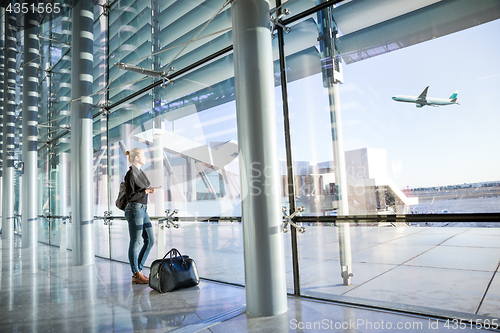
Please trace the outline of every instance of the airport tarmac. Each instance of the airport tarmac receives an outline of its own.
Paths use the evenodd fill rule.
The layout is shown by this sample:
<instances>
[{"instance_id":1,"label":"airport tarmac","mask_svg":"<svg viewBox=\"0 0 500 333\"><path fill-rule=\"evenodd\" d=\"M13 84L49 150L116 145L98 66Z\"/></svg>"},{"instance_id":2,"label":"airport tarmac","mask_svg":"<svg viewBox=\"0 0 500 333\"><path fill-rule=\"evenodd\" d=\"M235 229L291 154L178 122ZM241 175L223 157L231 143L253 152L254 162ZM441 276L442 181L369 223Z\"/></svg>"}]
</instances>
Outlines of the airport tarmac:
<instances>
[{"instance_id":1,"label":"airport tarmac","mask_svg":"<svg viewBox=\"0 0 500 333\"><path fill-rule=\"evenodd\" d=\"M446 213L489 213L500 212L500 196L496 197L482 198L471 198L443 199L437 195L434 200L426 201L421 202L419 198L419 204L411 207L411 210L415 213L419 214Z\"/></svg>"}]
</instances>

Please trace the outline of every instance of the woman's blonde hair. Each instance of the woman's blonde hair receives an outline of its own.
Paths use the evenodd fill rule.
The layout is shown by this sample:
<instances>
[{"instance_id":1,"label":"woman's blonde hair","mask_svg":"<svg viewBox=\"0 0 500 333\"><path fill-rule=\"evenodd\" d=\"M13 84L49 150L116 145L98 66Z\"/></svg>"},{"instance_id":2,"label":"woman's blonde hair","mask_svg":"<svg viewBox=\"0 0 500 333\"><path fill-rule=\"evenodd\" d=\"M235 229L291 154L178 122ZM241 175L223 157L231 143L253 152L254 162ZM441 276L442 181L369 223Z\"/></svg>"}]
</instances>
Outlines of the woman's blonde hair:
<instances>
[{"instance_id":1,"label":"woman's blonde hair","mask_svg":"<svg viewBox=\"0 0 500 333\"><path fill-rule=\"evenodd\" d=\"M125 154L126 155L128 156L128 159L130 163L134 163L132 162L134 161L136 156L139 156L142 152L143 154L143 150L139 148L134 148L129 151L126 151Z\"/></svg>"}]
</instances>

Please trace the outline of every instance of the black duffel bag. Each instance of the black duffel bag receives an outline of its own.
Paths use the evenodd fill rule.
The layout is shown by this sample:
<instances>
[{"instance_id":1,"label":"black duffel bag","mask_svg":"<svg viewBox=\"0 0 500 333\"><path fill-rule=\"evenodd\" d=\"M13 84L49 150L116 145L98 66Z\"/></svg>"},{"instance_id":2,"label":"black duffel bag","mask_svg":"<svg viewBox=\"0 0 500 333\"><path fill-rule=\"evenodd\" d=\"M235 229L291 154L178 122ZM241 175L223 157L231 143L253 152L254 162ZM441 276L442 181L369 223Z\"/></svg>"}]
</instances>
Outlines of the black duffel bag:
<instances>
[{"instance_id":1,"label":"black duffel bag","mask_svg":"<svg viewBox=\"0 0 500 333\"><path fill-rule=\"evenodd\" d=\"M195 261L186 255L182 256L177 249L173 248L161 259L155 260L151 265L149 281L149 286L153 289L161 293L173 291L178 289L191 287L199 284L199 276Z\"/></svg>"}]
</instances>

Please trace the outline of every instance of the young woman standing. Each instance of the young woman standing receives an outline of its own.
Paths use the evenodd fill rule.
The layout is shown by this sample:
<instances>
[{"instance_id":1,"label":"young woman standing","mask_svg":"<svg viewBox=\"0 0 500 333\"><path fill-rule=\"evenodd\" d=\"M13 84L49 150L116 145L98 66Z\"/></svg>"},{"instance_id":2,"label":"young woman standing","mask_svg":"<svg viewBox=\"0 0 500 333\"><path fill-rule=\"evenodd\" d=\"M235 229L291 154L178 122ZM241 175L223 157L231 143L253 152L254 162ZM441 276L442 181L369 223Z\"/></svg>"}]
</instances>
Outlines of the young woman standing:
<instances>
[{"instance_id":1,"label":"young woman standing","mask_svg":"<svg viewBox=\"0 0 500 333\"><path fill-rule=\"evenodd\" d=\"M147 206L148 194L154 193L156 189L150 187L150 182L145 173L141 170L141 166L145 165L147 159L142 149L135 148L125 153L128 157L129 161L132 165L125 176L127 205L125 209L125 216L128 223L130 239L128 255L132 272L132 283L144 284L148 284L149 280L142 272L145 263L150 251L154 244L154 235L151 222L147 212ZM143 245L141 249L141 236L143 240Z\"/></svg>"}]
</instances>

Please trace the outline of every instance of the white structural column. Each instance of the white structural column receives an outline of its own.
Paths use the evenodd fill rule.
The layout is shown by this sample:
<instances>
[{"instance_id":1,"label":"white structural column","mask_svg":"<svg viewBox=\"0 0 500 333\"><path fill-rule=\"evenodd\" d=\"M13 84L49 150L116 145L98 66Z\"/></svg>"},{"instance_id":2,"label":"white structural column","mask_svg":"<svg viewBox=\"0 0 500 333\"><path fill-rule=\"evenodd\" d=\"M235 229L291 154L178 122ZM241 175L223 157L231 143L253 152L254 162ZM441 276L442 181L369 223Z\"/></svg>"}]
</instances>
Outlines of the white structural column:
<instances>
[{"instance_id":1,"label":"white structural column","mask_svg":"<svg viewBox=\"0 0 500 333\"><path fill-rule=\"evenodd\" d=\"M236 98L240 172L242 193L242 213L247 311L248 315L260 317L280 315L287 311L286 279L282 222L280 179L278 160L277 128L276 119L272 50L269 13L269 2L265 0L235 0L231 6L232 16Z\"/></svg>"},{"instance_id":2,"label":"white structural column","mask_svg":"<svg viewBox=\"0 0 500 333\"><path fill-rule=\"evenodd\" d=\"M92 147L92 129L93 125L92 112L93 57L93 0L88 0L74 1L72 30L71 93L71 199L72 223L72 253L74 265L85 265L94 264L95 260L94 251L94 231L92 201L92 186L93 182L92 173L93 152Z\"/></svg>"},{"instance_id":3,"label":"white structural column","mask_svg":"<svg viewBox=\"0 0 500 333\"><path fill-rule=\"evenodd\" d=\"M2 176L3 168L1 168L3 161L3 126L4 104L4 88L5 85L4 80L4 68L5 58L4 54L5 38L5 11L3 7L0 7L0 219L2 214L2 193L3 189L2 182L3 177Z\"/></svg>"},{"instance_id":4,"label":"white structural column","mask_svg":"<svg viewBox=\"0 0 500 333\"><path fill-rule=\"evenodd\" d=\"M38 225L37 220L38 212L37 208L38 182L37 148L38 134L37 123L38 125L38 72L40 60L38 35L39 31L38 14L28 12L25 16L24 47L24 59L23 96L22 139L23 137L22 152L24 167L22 198L22 248L31 248L36 247L38 239Z\"/></svg>"},{"instance_id":5,"label":"white structural column","mask_svg":"<svg viewBox=\"0 0 500 333\"><path fill-rule=\"evenodd\" d=\"M4 54L5 58L4 65L4 104L3 127L3 136L2 191L2 240L13 240L14 234L14 159L15 114L15 108L16 104L15 99L16 73L16 39L15 34L16 18L13 13L5 12L5 43Z\"/></svg>"}]
</instances>

